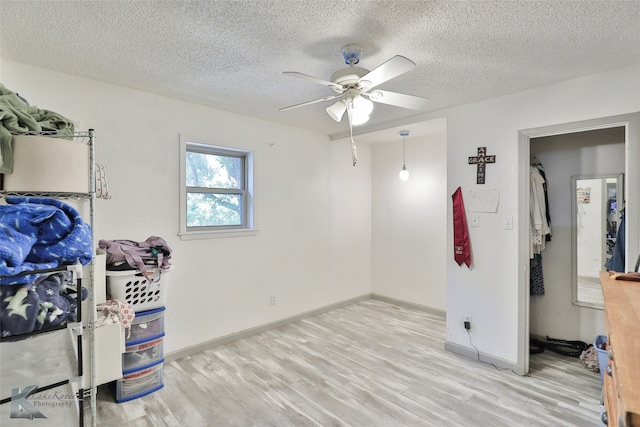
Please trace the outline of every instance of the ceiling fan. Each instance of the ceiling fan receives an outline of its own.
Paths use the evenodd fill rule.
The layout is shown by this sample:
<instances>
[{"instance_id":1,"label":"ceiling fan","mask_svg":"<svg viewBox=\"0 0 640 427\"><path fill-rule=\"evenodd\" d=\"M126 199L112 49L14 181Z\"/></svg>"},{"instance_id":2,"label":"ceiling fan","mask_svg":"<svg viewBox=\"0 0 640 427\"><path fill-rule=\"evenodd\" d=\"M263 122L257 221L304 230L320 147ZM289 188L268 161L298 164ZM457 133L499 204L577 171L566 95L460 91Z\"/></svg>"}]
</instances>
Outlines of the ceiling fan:
<instances>
[{"instance_id":1,"label":"ceiling fan","mask_svg":"<svg viewBox=\"0 0 640 427\"><path fill-rule=\"evenodd\" d=\"M284 72L285 75L299 78L320 84L331 88L336 94L303 103L281 108L280 112L325 101L336 100L334 104L326 108L328 115L337 122L341 121L346 110L348 112L349 126L366 123L373 109L373 105L371 101L404 108L421 111L427 108L430 99L377 89L375 88L385 82L409 71L415 67L415 63L405 57L397 55L387 61L371 71L355 66L359 63L362 50L360 46L352 44L344 47L341 52L348 67L336 71L328 81L297 72Z\"/></svg>"}]
</instances>

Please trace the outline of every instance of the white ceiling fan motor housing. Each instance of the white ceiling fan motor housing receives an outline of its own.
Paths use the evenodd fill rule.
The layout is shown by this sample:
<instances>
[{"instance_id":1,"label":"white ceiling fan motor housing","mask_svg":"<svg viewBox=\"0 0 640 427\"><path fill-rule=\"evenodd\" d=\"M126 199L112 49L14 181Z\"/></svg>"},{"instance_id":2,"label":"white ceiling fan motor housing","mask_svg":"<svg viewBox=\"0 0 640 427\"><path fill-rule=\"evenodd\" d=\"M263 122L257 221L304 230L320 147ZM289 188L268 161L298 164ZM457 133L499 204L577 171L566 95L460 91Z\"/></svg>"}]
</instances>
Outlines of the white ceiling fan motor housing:
<instances>
[{"instance_id":1,"label":"white ceiling fan motor housing","mask_svg":"<svg viewBox=\"0 0 640 427\"><path fill-rule=\"evenodd\" d=\"M334 73L331 77L331 81L342 86L346 88L355 87L358 83L360 78L370 72L368 70L363 68L355 67L348 67L339 70ZM333 89L337 92L341 92L339 90Z\"/></svg>"}]
</instances>

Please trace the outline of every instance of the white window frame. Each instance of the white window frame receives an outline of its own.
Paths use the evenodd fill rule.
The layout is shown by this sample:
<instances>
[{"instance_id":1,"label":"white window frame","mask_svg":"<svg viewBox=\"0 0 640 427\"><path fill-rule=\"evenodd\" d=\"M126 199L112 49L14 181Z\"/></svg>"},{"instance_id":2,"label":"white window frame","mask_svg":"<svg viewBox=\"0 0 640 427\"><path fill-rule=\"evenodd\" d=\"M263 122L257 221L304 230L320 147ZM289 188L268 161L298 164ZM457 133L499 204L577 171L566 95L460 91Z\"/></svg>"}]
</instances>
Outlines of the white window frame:
<instances>
[{"instance_id":1,"label":"white window frame","mask_svg":"<svg viewBox=\"0 0 640 427\"><path fill-rule=\"evenodd\" d=\"M178 234L182 240L252 236L257 234L257 211L254 180L255 168L255 156L253 150L236 147L223 146L205 141L201 139L180 135L180 219L180 230ZM243 194L243 209L245 217L243 226L215 227L205 227L197 230L187 227L187 196L188 192L186 184L186 154L192 146L199 147L203 153L211 150L211 154L226 155L231 155L237 154L245 157L245 186Z\"/></svg>"}]
</instances>

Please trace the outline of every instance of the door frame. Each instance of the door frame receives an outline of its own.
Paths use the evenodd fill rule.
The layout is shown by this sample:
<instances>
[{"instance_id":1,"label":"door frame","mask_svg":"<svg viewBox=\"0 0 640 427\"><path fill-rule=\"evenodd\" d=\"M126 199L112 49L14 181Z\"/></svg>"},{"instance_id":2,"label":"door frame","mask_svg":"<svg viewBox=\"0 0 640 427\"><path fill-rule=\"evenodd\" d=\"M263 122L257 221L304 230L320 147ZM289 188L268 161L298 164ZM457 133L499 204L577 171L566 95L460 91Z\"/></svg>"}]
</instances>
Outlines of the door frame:
<instances>
[{"instance_id":1,"label":"door frame","mask_svg":"<svg viewBox=\"0 0 640 427\"><path fill-rule=\"evenodd\" d=\"M530 225L529 206L529 191L530 139L533 138L573 133L615 127L625 126L625 183L624 187L626 220L625 247L626 256L625 261L627 271L632 271L635 266L636 257L640 252L640 173L638 165L640 165L640 113L627 114L587 120L520 130L518 134L518 225L518 300L518 334L517 371L523 375L529 374L530 297L529 268L529 229Z\"/></svg>"}]
</instances>

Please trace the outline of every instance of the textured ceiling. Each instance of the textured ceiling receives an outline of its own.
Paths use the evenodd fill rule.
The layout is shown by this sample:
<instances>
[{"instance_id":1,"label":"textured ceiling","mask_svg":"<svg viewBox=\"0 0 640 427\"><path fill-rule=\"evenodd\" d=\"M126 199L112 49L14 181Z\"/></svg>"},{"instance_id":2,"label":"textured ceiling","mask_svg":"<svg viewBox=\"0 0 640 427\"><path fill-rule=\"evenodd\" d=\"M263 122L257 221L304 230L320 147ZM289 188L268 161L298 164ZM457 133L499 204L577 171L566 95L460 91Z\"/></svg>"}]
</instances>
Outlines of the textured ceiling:
<instances>
[{"instance_id":1,"label":"textured ceiling","mask_svg":"<svg viewBox=\"0 0 640 427\"><path fill-rule=\"evenodd\" d=\"M383 89L430 98L432 111L640 63L640 1L320 1L18 1L0 0L0 55L6 59L198 103L340 137L349 132L346 120L337 124L325 114L326 102L284 112L277 109L334 94L329 88L281 74L285 71L297 71L326 80L344 65L340 51L346 44L359 43L364 49L359 66L371 70L395 55L404 55L418 64L414 69L377 87ZM363 134L367 129L391 127L419 119L422 113L377 103L370 121L356 131Z\"/></svg>"}]
</instances>

